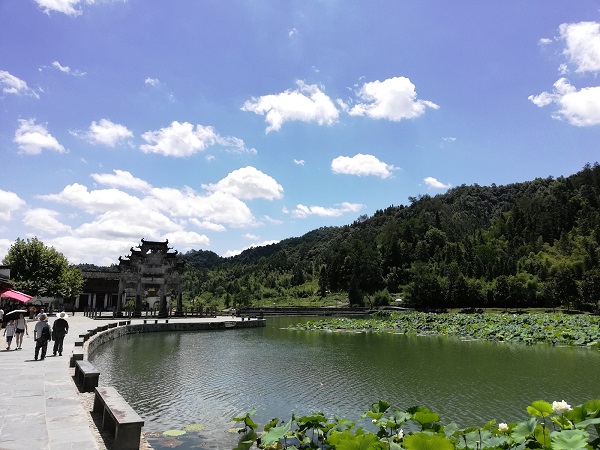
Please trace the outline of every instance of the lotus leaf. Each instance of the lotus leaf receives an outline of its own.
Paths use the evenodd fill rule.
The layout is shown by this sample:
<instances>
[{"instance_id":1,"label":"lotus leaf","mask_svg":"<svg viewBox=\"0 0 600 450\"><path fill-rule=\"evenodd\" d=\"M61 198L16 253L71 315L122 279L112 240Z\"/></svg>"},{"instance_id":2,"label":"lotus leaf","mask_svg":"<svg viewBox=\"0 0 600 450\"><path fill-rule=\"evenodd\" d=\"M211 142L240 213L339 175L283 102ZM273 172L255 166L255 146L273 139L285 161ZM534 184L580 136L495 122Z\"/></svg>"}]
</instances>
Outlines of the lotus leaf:
<instances>
[{"instance_id":1,"label":"lotus leaf","mask_svg":"<svg viewBox=\"0 0 600 450\"><path fill-rule=\"evenodd\" d=\"M178 430L172 429L174 430L168 430L164 432L163 433L164 436L176 437L179 436L186 434L186 431L182 430Z\"/></svg>"}]
</instances>

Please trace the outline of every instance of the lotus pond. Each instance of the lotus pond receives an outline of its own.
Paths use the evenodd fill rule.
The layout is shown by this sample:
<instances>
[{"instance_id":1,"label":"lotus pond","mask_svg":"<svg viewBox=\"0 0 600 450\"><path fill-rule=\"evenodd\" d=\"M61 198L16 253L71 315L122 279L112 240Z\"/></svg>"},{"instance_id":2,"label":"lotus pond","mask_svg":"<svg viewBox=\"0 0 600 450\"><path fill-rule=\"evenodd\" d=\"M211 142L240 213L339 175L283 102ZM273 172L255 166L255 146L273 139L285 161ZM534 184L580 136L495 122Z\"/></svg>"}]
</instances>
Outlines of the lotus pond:
<instances>
[{"instance_id":1,"label":"lotus pond","mask_svg":"<svg viewBox=\"0 0 600 450\"><path fill-rule=\"evenodd\" d=\"M382 398L401 411L407 411L416 405L436 411L445 425L454 422L457 427L483 426L492 419L510 424L531 419L527 407L537 400L564 400L575 406L599 397L600 352L594 349L593 339L579 336L580 328L597 328L597 323L579 323L581 316L556 317L557 323L565 320L570 331L560 328L560 337L581 346L562 346L562 339L551 345L525 345L513 337L523 328L537 329L536 318L517 315L518 325L505 319L505 328L515 331L496 339L478 339L477 326L448 317L443 324L446 329L470 329L467 334L434 331L437 325L427 317L418 315L421 327L392 329L370 318L362 323L344 319L348 332L341 332L316 318L268 318L266 328L208 332L154 333L125 336L101 346L89 358L101 371L101 385L114 385L145 421L144 432L155 450L170 448L193 449L235 448L238 444L240 424L233 421L255 408L251 418L262 426L275 417L288 420L292 412L300 416L319 412L331 421L336 414L371 427L371 417L359 418L373 403ZM545 324L539 332L557 339L558 328L547 330ZM407 319L394 316L384 320L402 321ZM469 321L482 320L477 316L467 316ZM365 332L366 328L384 332ZM531 343L542 341L532 337Z\"/></svg>"}]
</instances>

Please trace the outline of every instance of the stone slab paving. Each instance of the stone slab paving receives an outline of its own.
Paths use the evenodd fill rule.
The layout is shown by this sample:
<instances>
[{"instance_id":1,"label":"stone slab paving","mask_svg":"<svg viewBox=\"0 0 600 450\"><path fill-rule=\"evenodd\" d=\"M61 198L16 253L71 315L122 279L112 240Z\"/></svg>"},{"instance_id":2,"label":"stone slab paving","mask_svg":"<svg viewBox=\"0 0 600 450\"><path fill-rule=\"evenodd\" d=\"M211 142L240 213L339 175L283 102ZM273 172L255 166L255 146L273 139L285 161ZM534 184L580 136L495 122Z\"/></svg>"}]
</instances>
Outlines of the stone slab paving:
<instances>
[{"instance_id":1,"label":"stone slab paving","mask_svg":"<svg viewBox=\"0 0 600 450\"><path fill-rule=\"evenodd\" d=\"M69 316L69 332L64 339L63 356L52 356L53 341L49 342L45 360L34 360L35 342L33 338L34 321L28 322L29 336L25 336L21 350L15 350L14 339L10 352L6 350L6 338L0 334L0 450L96 450L100 449L97 439L92 431L85 411L79 397L79 391L72 378L72 370L69 366L70 357L80 334L84 334L89 330L118 320L94 320L79 313L74 316ZM227 321L242 319L222 317L218 318L197 318L175 319L184 322ZM51 328L56 316L50 316L48 321ZM143 319L136 319L132 323L142 323Z\"/></svg>"},{"instance_id":2,"label":"stone slab paving","mask_svg":"<svg viewBox=\"0 0 600 450\"><path fill-rule=\"evenodd\" d=\"M35 342L33 338L34 321L28 322L29 336L25 336L21 350L15 350L14 338L10 351L6 350L5 336L0 336L0 408L0 450L67 449L94 450L99 448L79 399L79 393L71 377L69 358L79 334L97 326L98 322L80 315L68 318L70 326L69 332L65 338L63 356L52 356L53 341L49 342L45 360L34 361ZM51 327L56 317L50 317L48 321Z\"/></svg>"}]
</instances>

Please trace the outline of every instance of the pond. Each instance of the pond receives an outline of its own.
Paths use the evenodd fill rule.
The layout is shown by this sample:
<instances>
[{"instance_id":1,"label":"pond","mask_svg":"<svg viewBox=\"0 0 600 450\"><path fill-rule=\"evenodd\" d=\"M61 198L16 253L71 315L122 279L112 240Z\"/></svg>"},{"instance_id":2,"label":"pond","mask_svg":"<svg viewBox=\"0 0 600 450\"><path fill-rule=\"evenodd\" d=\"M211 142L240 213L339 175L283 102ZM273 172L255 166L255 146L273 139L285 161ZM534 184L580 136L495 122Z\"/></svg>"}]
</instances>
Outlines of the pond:
<instances>
[{"instance_id":1,"label":"pond","mask_svg":"<svg viewBox=\"0 0 600 450\"><path fill-rule=\"evenodd\" d=\"M286 326L315 318L267 318L267 327L213 332L184 332L139 334L122 337L100 347L89 358L101 371L100 384L114 386L145 420L144 431L155 450L175 445L157 437L164 431L195 424L195 430L180 438L179 450L195 448L232 448L239 435L227 430L237 426L230 418L256 408L254 418L261 426L274 417L288 420L291 412L305 415L321 410L327 417L336 413L355 421L372 403L382 399L401 409L416 405L426 406L439 413L443 422L455 421L459 426L480 425L491 419L510 422L528 418L525 408L534 400L564 400L573 405L600 397L598 378L600 371L600 352L586 349L473 341L431 336L424 337L389 334L324 332L289 330Z\"/></svg>"}]
</instances>

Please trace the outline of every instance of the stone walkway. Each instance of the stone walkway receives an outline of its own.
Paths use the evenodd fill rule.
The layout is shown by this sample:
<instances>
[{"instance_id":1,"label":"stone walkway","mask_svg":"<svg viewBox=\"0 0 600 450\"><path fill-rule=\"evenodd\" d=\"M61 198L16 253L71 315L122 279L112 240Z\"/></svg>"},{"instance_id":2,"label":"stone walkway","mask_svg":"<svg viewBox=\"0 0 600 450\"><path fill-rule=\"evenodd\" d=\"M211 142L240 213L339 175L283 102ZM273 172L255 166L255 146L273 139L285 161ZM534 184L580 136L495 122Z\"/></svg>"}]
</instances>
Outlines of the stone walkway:
<instances>
[{"instance_id":1,"label":"stone walkway","mask_svg":"<svg viewBox=\"0 0 600 450\"><path fill-rule=\"evenodd\" d=\"M63 356L52 356L52 340L48 345L48 352L45 360L34 361L35 342L33 338L34 322L28 322L29 336L25 336L21 350L14 350L15 344L14 339L10 351L6 351L6 341L4 336L0 335L0 406L0 450L96 450L100 448L94 435L79 397L79 391L71 376L72 370L69 366L70 355L79 336L100 325L110 323L108 320L97 321L85 317L80 313L68 319L70 327L64 342ZM189 321L218 321L223 319L208 319L177 319ZM51 327L56 317L50 317L48 321Z\"/></svg>"}]
</instances>

